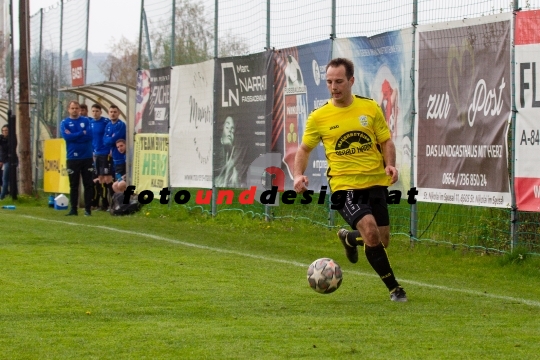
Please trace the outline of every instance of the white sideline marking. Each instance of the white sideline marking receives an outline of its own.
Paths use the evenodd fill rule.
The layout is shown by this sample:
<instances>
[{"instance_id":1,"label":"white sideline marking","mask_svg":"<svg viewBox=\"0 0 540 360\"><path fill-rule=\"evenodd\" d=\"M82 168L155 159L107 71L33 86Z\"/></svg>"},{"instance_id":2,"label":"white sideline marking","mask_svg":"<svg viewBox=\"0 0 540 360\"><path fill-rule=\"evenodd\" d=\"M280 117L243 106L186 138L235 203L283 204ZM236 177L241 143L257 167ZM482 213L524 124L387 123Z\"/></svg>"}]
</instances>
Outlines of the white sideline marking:
<instances>
[{"instance_id":1,"label":"white sideline marking","mask_svg":"<svg viewBox=\"0 0 540 360\"><path fill-rule=\"evenodd\" d=\"M273 258L252 254L202 245L190 243L182 241L145 233L119 229L105 226L92 225L68 222L66 221L45 219L28 215L19 215L19 216L35 220L50 222L54 222L66 225L79 226L83 226L117 232L131 235L144 237L180 245L199 249L208 250L220 253L230 254L262 260L280 263L302 267L308 267L309 264L286 260ZM473 290L453 288L449 287L424 283L412 280L406 280L399 278L401 283L414 285L416 286L446 291L462 293L475 296L481 296L501 300L512 302L516 302L535 307L540 307L540 302L526 299L487 293ZM360 276L377 277L378 275L351 270L343 272Z\"/></svg>"}]
</instances>

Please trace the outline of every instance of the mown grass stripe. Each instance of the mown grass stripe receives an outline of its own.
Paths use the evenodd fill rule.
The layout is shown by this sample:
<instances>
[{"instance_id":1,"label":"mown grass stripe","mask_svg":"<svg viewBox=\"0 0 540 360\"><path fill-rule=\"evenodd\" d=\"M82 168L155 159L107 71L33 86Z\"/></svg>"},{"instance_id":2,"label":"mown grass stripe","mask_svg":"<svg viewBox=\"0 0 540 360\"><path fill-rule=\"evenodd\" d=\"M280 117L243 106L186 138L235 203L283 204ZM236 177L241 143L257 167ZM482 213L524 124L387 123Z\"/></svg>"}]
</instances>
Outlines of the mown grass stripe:
<instances>
[{"instance_id":1,"label":"mown grass stripe","mask_svg":"<svg viewBox=\"0 0 540 360\"><path fill-rule=\"evenodd\" d=\"M82 224L65 221L48 219L27 215L18 215L30 219L56 223L73 226L83 226L126 234L134 236L139 236L193 248L212 251L220 253L229 254L261 260L308 268L307 267L310 265L294 261L274 258L231 250L186 242L146 233L119 229L106 226ZM425 283L412 280L408 280L400 278L399 281L404 284L408 284L421 287L445 291L462 293L474 296L485 297L500 300L520 303L531 306L540 308L540 302L532 300L494 294L466 289L462 289ZM357 275L358 276L377 277L377 275L353 270L344 271L344 273Z\"/></svg>"}]
</instances>

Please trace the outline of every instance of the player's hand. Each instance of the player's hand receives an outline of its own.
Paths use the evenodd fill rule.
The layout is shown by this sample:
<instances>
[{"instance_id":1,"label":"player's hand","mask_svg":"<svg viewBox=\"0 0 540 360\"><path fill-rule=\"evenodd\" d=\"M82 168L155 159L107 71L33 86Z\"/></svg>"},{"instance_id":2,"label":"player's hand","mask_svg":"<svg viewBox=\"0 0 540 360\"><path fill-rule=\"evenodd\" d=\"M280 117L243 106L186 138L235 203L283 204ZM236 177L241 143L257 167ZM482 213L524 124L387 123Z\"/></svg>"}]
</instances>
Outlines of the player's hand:
<instances>
[{"instance_id":1,"label":"player's hand","mask_svg":"<svg viewBox=\"0 0 540 360\"><path fill-rule=\"evenodd\" d=\"M393 184L397 182L398 178L398 170L393 166L387 165L385 169L386 173L386 175L391 176L391 184Z\"/></svg>"},{"instance_id":2,"label":"player's hand","mask_svg":"<svg viewBox=\"0 0 540 360\"><path fill-rule=\"evenodd\" d=\"M307 176L301 175L297 175L294 179L294 190L298 193L302 193L307 190L307 186L309 185L309 181Z\"/></svg>"},{"instance_id":3,"label":"player's hand","mask_svg":"<svg viewBox=\"0 0 540 360\"><path fill-rule=\"evenodd\" d=\"M65 129L65 134L71 134L71 132L67 129Z\"/></svg>"}]
</instances>

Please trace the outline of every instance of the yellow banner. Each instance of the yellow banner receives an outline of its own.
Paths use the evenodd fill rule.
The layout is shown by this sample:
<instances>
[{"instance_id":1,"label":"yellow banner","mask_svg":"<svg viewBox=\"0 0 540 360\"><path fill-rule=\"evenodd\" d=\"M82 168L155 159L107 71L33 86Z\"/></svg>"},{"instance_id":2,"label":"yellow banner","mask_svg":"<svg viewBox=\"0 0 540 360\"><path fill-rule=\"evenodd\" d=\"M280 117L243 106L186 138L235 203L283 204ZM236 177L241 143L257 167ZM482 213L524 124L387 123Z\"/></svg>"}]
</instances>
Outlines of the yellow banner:
<instances>
[{"instance_id":1,"label":"yellow banner","mask_svg":"<svg viewBox=\"0 0 540 360\"><path fill-rule=\"evenodd\" d=\"M70 190L66 162L66 150L65 141L62 139L52 139L44 141L44 191L52 193L61 193L68 194Z\"/></svg>"},{"instance_id":2,"label":"yellow banner","mask_svg":"<svg viewBox=\"0 0 540 360\"><path fill-rule=\"evenodd\" d=\"M169 134L136 134L134 146L133 175L133 181L132 185L136 186L136 192L139 193L145 190L150 190L155 194L159 194L163 187L168 187L168 164Z\"/></svg>"}]
</instances>

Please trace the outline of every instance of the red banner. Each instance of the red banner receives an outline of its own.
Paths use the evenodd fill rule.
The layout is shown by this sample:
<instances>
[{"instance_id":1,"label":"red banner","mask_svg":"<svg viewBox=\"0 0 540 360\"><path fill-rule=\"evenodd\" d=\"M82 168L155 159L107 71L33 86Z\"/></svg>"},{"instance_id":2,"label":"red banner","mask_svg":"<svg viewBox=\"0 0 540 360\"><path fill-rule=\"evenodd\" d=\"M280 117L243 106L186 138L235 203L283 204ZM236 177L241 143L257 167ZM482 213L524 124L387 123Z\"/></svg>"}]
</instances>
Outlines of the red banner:
<instances>
[{"instance_id":1,"label":"red banner","mask_svg":"<svg viewBox=\"0 0 540 360\"><path fill-rule=\"evenodd\" d=\"M85 84L84 80L83 59L76 59L71 61L71 79L72 85L73 87L78 86L82 86Z\"/></svg>"},{"instance_id":2,"label":"red banner","mask_svg":"<svg viewBox=\"0 0 540 360\"><path fill-rule=\"evenodd\" d=\"M540 144L540 90L538 73L540 72L540 11L526 11L517 13L516 19L515 48L515 93L517 114L516 115L516 128L514 141L515 145L515 175L514 187L517 209L524 211L540 212L540 171L538 167L538 148Z\"/></svg>"}]
</instances>

